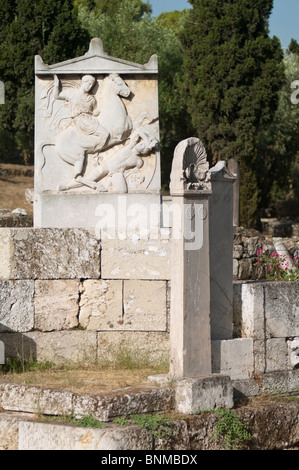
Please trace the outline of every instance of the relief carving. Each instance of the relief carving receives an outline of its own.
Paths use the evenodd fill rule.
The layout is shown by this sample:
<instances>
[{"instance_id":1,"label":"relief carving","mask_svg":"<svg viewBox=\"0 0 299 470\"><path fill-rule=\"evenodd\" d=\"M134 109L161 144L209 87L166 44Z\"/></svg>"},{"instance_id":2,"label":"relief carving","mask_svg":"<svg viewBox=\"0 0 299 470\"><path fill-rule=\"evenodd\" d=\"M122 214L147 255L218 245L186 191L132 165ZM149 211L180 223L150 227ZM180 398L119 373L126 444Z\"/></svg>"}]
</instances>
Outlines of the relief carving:
<instances>
[{"instance_id":1,"label":"relief carving","mask_svg":"<svg viewBox=\"0 0 299 470\"><path fill-rule=\"evenodd\" d=\"M170 179L170 189L172 193L191 190L206 191L211 191L211 182L209 170L209 165L205 148L202 142L197 138L189 138L180 142L175 149Z\"/></svg>"},{"instance_id":2,"label":"relief carving","mask_svg":"<svg viewBox=\"0 0 299 470\"><path fill-rule=\"evenodd\" d=\"M57 184L57 191L66 191L81 187L86 187L100 192L105 191L128 192L128 181L137 188L143 183L144 177L137 172L144 164L145 157L158 151L159 143L155 131L151 125L159 119L144 113L133 123L122 98L134 100L134 95L119 74L112 73L99 81L94 75L83 75L80 85L76 80L64 80L62 84L58 76L54 74L54 83L47 90L43 98L42 110L48 127L52 129L54 137L52 142L43 142L39 144L40 165L38 169L40 178L43 176L43 169L47 162L45 147L50 146L55 148L56 156L69 165L73 165L73 179ZM92 159L92 169L87 170L87 159ZM99 183L106 176L106 186ZM100 92L95 96L100 86Z\"/></svg>"}]
</instances>

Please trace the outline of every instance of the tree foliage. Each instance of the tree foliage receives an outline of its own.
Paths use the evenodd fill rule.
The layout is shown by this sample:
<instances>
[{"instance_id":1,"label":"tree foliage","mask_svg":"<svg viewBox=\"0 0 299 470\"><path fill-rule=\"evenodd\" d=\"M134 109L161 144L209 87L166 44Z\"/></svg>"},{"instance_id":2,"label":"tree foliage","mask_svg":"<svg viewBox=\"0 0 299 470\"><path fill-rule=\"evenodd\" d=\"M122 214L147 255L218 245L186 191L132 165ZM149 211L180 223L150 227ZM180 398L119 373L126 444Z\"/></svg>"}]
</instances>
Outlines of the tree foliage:
<instances>
[{"instance_id":1,"label":"tree foliage","mask_svg":"<svg viewBox=\"0 0 299 470\"><path fill-rule=\"evenodd\" d=\"M14 0L0 0L0 20L1 24L0 41L0 77L5 85L5 104L0 107L0 136L1 140L0 157L2 161L11 160L15 157L19 163L33 161L34 129L34 56L39 54L46 63L53 63L65 60L81 54L86 51L89 41L89 37L81 27L77 19L77 13L74 9L72 0Z\"/></svg>"},{"instance_id":2,"label":"tree foliage","mask_svg":"<svg viewBox=\"0 0 299 470\"><path fill-rule=\"evenodd\" d=\"M256 164L256 172L261 190L261 208L273 207L277 199L297 198L299 200L299 110L298 90L299 82L299 55L288 50L285 54L284 60L285 70L285 83L279 94L279 104L274 116L274 118L270 125L262 126L258 135L257 145L258 147L258 156ZM290 43L294 46L294 42ZM293 51L297 49L292 48Z\"/></svg>"},{"instance_id":3,"label":"tree foliage","mask_svg":"<svg viewBox=\"0 0 299 470\"><path fill-rule=\"evenodd\" d=\"M114 18L118 12L119 7L124 0L74 0L74 4L77 6L81 5L86 8L90 11L94 10L99 13L103 13L107 14L110 18ZM134 19L139 20L145 13L148 14L152 13L152 8L148 0L146 3L141 0L137 0L136 4L138 8L135 13L136 15Z\"/></svg>"},{"instance_id":4,"label":"tree foliage","mask_svg":"<svg viewBox=\"0 0 299 470\"><path fill-rule=\"evenodd\" d=\"M255 225L257 220L258 187L254 168L256 157L256 137L258 128L262 123L270 122L278 104L278 92L283 82L282 50L279 40L275 37L271 39L268 35L268 19L272 9L273 0L189 0L192 5L182 38L185 56L184 67L184 82L186 97L193 125L206 147L211 161L227 160L232 156L240 161L241 180L240 201L241 222L248 227Z\"/></svg>"}]
</instances>

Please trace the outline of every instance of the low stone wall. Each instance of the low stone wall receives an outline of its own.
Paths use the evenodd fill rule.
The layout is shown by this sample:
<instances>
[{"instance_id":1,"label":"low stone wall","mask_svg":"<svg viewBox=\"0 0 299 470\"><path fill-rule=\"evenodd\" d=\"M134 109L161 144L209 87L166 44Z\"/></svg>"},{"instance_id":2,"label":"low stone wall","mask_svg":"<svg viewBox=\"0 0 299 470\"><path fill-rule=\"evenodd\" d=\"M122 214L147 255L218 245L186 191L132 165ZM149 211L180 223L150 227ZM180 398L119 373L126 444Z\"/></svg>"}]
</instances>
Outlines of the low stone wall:
<instances>
[{"instance_id":1,"label":"low stone wall","mask_svg":"<svg viewBox=\"0 0 299 470\"><path fill-rule=\"evenodd\" d=\"M261 249L264 251L268 251L270 254L276 251L274 240L281 240L283 243L290 256L299 256L299 237L283 238L268 236L254 230L247 230L240 228L234 228L233 251L233 276L234 280L260 280L265 279L265 270L257 261L257 251Z\"/></svg>"},{"instance_id":2,"label":"low stone wall","mask_svg":"<svg viewBox=\"0 0 299 470\"><path fill-rule=\"evenodd\" d=\"M80 229L50 229L2 228L0 234L0 339L5 345L6 355L17 355L25 351L41 360L52 360L56 362L67 360L88 360L106 359L128 348L150 356L154 359L168 354L170 257L170 241L168 232L160 233L157 240L141 240L134 238L124 241L104 239L100 241L92 231Z\"/></svg>"},{"instance_id":3,"label":"low stone wall","mask_svg":"<svg viewBox=\"0 0 299 470\"><path fill-rule=\"evenodd\" d=\"M98 239L92 231L81 229L57 229L1 228L0 233L0 340L4 343L6 357L35 357L39 361L68 362L91 362L112 360L123 353L130 353L141 359L145 358L150 361L169 360L169 334L171 251L170 233L162 229L156 240L132 238L125 240ZM267 386L272 390L277 386L284 392L299 387L299 317L298 306L299 282L234 281L232 339L212 340L212 372L231 376L237 394L258 395L261 391L258 377L277 373L277 384L272 377ZM246 245L244 238L241 245L248 255L255 253L257 245L251 242Z\"/></svg>"}]
</instances>

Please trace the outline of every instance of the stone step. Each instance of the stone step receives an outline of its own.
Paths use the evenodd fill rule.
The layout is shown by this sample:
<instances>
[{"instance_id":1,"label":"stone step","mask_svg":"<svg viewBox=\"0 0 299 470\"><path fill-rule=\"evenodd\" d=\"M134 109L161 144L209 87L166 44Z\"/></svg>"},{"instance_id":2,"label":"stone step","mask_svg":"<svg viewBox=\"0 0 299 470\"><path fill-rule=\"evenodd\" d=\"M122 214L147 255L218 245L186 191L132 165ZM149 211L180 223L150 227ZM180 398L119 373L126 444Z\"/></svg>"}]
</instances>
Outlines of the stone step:
<instances>
[{"instance_id":1,"label":"stone step","mask_svg":"<svg viewBox=\"0 0 299 470\"><path fill-rule=\"evenodd\" d=\"M174 389L170 387L169 388L147 387L143 386L137 387L129 387L119 390L111 391L97 395L78 394L67 390L55 390L26 385L22 385L1 381L0 384L0 406L4 411L23 412L38 415L65 416L72 415L77 418L85 416L90 416L99 421L107 422L118 416L124 416L133 414L150 413L168 410L173 407L174 393Z\"/></svg>"},{"instance_id":2,"label":"stone step","mask_svg":"<svg viewBox=\"0 0 299 470\"><path fill-rule=\"evenodd\" d=\"M83 427L66 424L59 424L51 422L40 422L35 419L33 415L29 415L25 413L12 413L6 412L0 414L0 451L5 450L116 450L151 450L153 447L153 438L151 434L135 425L129 426L122 428L112 424L106 425L102 428Z\"/></svg>"}]
</instances>

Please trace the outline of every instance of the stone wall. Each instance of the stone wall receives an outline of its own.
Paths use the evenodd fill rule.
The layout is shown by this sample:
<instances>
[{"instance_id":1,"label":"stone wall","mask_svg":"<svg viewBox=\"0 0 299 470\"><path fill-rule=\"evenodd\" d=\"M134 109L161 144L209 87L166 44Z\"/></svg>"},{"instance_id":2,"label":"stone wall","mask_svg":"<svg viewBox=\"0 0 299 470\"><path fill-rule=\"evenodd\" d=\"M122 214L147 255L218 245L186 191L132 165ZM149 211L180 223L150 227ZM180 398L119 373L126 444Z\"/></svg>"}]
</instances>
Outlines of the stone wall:
<instances>
[{"instance_id":1,"label":"stone wall","mask_svg":"<svg viewBox=\"0 0 299 470\"><path fill-rule=\"evenodd\" d=\"M139 358L153 361L169 360L169 332L171 252L170 232L162 229L156 239L141 239L134 237L124 240L98 239L93 232L83 229L67 229L1 228L0 233L0 341L4 343L6 357L35 357L38 361L69 362L90 362L113 360L120 354L129 352ZM234 281L232 338L212 341L212 372L231 376L237 394L256 395L260 393L259 377L263 376L264 390L280 387L281 391L288 391L299 387L299 315L298 306L299 282ZM258 249L266 243L257 236L243 237L235 233L235 239L242 248L242 260L252 260Z\"/></svg>"},{"instance_id":2,"label":"stone wall","mask_svg":"<svg viewBox=\"0 0 299 470\"><path fill-rule=\"evenodd\" d=\"M273 254L276 250L274 242L276 240L281 240L289 254L292 256L299 256L299 237L294 236L289 238L285 237L272 237L261 233L255 230L247 230L240 228L234 228L233 249L233 276L234 280L258 280L265 279L265 272L257 261L257 252L260 248Z\"/></svg>"},{"instance_id":3,"label":"stone wall","mask_svg":"<svg viewBox=\"0 0 299 470\"><path fill-rule=\"evenodd\" d=\"M141 240L134 238L122 241L96 238L94 232L82 229L55 229L1 228L0 236L0 338L4 343L7 356L23 354L36 356L38 360L52 360L56 362L67 360L92 360L112 358L122 350L128 348L155 359L168 354L169 313L170 249L169 233L165 231L155 240Z\"/></svg>"}]
</instances>

